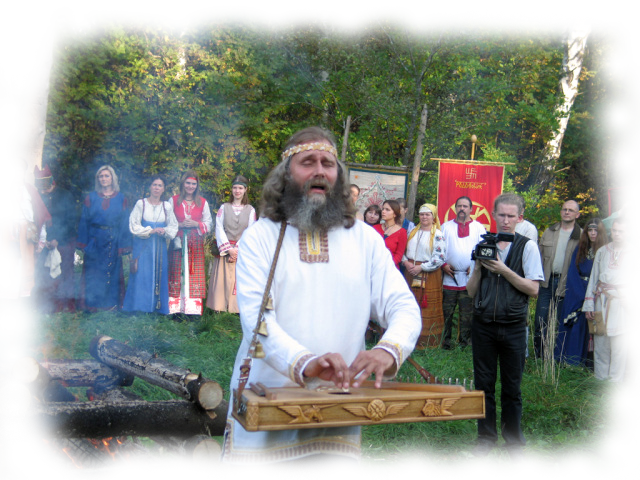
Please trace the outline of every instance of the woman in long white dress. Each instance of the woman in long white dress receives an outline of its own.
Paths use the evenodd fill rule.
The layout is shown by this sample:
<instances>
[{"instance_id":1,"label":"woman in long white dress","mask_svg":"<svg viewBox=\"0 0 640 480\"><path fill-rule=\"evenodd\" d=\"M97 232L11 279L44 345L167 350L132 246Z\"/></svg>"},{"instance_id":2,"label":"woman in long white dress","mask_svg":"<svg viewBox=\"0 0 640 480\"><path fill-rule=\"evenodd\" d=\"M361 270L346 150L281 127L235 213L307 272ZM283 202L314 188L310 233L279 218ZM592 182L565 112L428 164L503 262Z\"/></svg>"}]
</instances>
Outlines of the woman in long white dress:
<instances>
[{"instance_id":1,"label":"woman in long white dress","mask_svg":"<svg viewBox=\"0 0 640 480\"><path fill-rule=\"evenodd\" d=\"M240 175L233 180L231 194L228 202L224 203L219 209L216 216L216 226L215 233L219 255L215 256L212 265L206 306L216 311L226 311L239 314L236 292L236 262L238 254L237 244L243 232L256 221L256 214L254 209L248 202L248 181L245 177Z\"/></svg>"}]
</instances>

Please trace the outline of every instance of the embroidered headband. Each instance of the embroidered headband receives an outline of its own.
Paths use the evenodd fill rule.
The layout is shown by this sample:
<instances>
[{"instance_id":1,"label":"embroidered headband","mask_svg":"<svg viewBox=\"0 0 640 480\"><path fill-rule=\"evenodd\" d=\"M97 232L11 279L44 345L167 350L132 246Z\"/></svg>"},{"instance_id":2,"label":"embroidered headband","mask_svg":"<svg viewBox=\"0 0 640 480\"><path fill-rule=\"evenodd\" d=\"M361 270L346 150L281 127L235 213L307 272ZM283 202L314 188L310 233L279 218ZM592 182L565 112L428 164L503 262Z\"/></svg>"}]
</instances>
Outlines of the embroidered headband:
<instances>
[{"instance_id":1,"label":"embroidered headband","mask_svg":"<svg viewBox=\"0 0 640 480\"><path fill-rule=\"evenodd\" d=\"M236 185L240 185L246 187L244 188L248 188L247 184L244 182L241 181L237 181L232 183L232 186Z\"/></svg>"},{"instance_id":2,"label":"embroidered headband","mask_svg":"<svg viewBox=\"0 0 640 480\"><path fill-rule=\"evenodd\" d=\"M198 182L198 180L194 177L188 177L184 180L186 181L187 180L192 180L196 182Z\"/></svg>"},{"instance_id":3,"label":"embroidered headband","mask_svg":"<svg viewBox=\"0 0 640 480\"><path fill-rule=\"evenodd\" d=\"M332 154L337 158L337 150L331 145L321 142L313 142L311 143L306 143L293 146L289 148L283 152L281 158L283 161L287 158L295 154L305 151L313 150L326 151Z\"/></svg>"}]
</instances>

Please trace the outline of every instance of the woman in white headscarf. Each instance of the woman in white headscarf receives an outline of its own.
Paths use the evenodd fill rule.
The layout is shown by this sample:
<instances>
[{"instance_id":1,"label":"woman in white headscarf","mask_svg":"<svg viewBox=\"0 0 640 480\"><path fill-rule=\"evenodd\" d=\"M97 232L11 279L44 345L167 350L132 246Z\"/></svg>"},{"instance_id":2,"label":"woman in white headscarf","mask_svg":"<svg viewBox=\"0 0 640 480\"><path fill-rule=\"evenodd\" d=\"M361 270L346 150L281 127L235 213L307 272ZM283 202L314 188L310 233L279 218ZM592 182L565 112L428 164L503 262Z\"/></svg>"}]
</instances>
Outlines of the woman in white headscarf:
<instances>
[{"instance_id":1,"label":"woman in white headscarf","mask_svg":"<svg viewBox=\"0 0 640 480\"><path fill-rule=\"evenodd\" d=\"M417 348L439 345L444 322L442 307L442 279L441 266L445 263L446 253L446 246L437 215L437 207L431 204L425 204L420 207L419 212L420 223L409 232L406 251L401 263L405 268L405 277L420 306L423 325Z\"/></svg>"}]
</instances>

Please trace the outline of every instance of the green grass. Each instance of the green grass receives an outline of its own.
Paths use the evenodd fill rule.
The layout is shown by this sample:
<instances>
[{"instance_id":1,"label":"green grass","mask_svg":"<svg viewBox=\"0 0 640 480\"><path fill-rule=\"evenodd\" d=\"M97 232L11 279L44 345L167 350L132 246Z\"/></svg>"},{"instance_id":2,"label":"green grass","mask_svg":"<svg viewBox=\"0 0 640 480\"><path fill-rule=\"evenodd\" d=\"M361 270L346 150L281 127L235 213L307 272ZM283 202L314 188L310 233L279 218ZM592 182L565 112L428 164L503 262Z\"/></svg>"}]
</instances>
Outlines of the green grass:
<instances>
[{"instance_id":1,"label":"green grass","mask_svg":"<svg viewBox=\"0 0 640 480\"><path fill-rule=\"evenodd\" d=\"M41 317L29 354L38 359L91 358L88 350L91 339L97 335L106 335L139 349L156 354L166 360L216 381L224 388L227 401L232 368L241 339L241 332L238 316L233 314L215 314L208 309L199 322L177 322L168 317L150 314L134 315L114 312L62 314ZM574 367L559 367L555 384L542 381L540 361L528 357L522 386L523 398L523 429L528 442L527 450L545 455L565 451L589 451L606 423L603 406L608 402L606 384L596 381L588 370ZM414 452L432 452L440 461L468 455L476 436L476 421L463 420L369 426L363 428L362 444L364 457L370 459L389 459ZM431 373L443 378L473 379L471 349L445 351L433 348L415 352L413 358ZM176 397L162 389L136 378L130 390L148 400L164 400ZM410 382L422 382L421 376L406 362L399 372L399 380ZM83 400L83 389L73 391Z\"/></svg>"}]
</instances>

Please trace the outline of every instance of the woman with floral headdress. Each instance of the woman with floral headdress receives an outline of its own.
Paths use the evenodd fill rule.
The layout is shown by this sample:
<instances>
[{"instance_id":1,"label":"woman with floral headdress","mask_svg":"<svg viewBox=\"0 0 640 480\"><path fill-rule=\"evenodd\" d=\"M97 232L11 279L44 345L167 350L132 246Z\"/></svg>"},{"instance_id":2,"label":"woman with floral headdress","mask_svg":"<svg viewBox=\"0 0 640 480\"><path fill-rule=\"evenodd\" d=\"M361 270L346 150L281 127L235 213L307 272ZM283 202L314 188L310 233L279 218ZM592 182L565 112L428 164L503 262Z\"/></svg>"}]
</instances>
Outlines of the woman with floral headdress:
<instances>
[{"instance_id":1,"label":"woman with floral headdress","mask_svg":"<svg viewBox=\"0 0 640 480\"><path fill-rule=\"evenodd\" d=\"M5 287L0 284L0 296L3 312L19 312L22 298L31 296L31 291L34 286L34 250L41 252L47 240L47 230L45 224L51 224L51 216L41 199L37 189L32 185L25 182L24 178L28 168L27 161L21 157L14 157L9 160L14 171L14 175L9 194L12 208L10 217L3 218L0 228L0 254L9 261L9 285ZM28 238L27 229L29 222L35 223L38 238Z\"/></svg>"},{"instance_id":2,"label":"woman with floral headdress","mask_svg":"<svg viewBox=\"0 0 640 480\"><path fill-rule=\"evenodd\" d=\"M212 230L213 222L208 202L199 193L199 179L195 171L189 170L182 175L180 182L180 193L169 200L178 221L179 230L172 244L169 256L169 310L171 314L201 315L203 310L203 300L206 296L204 237Z\"/></svg>"},{"instance_id":3,"label":"woman with floral headdress","mask_svg":"<svg viewBox=\"0 0 640 480\"><path fill-rule=\"evenodd\" d=\"M236 277L235 273L238 250L237 244L243 232L256 221L256 214L254 209L248 202L248 181L244 176L240 175L233 180L229 201L223 204L217 212L215 233L219 255L216 255L212 264L206 306L216 311L226 311L234 313L239 313L236 294Z\"/></svg>"},{"instance_id":4,"label":"woman with floral headdress","mask_svg":"<svg viewBox=\"0 0 640 480\"><path fill-rule=\"evenodd\" d=\"M442 306L442 277L441 266L445 263L446 253L446 246L443 234L439 229L440 225L437 215L437 208L431 204L425 204L420 207L419 212L420 224L409 232L406 252L402 260L402 264L405 268L405 277L421 308L422 322L422 330L418 341L417 348L439 344L444 321Z\"/></svg>"},{"instance_id":5,"label":"woman with floral headdress","mask_svg":"<svg viewBox=\"0 0 640 480\"><path fill-rule=\"evenodd\" d=\"M128 228L128 207L127 200L120 191L118 177L111 166L106 165L99 168L95 176L95 190L85 197L78 229L77 247L84 251L80 298L80 307L90 311L121 308L124 295L124 276L121 256L131 251L131 235Z\"/></svg>"}]
</instances>

